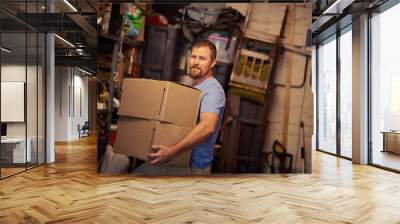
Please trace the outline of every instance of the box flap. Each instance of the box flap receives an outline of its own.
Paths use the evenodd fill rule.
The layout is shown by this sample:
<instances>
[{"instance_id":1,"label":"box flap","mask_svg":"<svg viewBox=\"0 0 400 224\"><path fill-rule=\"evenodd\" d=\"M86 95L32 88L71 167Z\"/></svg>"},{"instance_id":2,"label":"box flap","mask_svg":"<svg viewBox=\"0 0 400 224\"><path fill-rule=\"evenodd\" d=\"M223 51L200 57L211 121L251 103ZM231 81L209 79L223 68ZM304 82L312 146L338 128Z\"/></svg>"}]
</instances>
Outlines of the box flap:
<instances>
[{"instance_id":1,"label":"box flap","mask_svg":"<svg viewBox=\"0 0 400 224\"><path fill-rule=\"evenodd\" d=\"M160 120L164 100L166 92L167 83L160 81L144 79L130 79L124 79L122 87L122 93L121 102L118 113L120 115L147 119Z\"/></svg>"},{"instance_id":2,"label":"box flap","mask_svg":"<svg viewBox=\"0 0 400 224\"><path fill-rule=\"evenodd\" d=\"M122 95L121 102L118 114L124 116L155 120L178 125L188 127L192 127L196 124L198 111L200 105L201 95L201 91L192 87L189 87L171 82L146 79L135 79L129 78L124 80L122 90Z\"/></svg>"},{"instance_id":3,"label":"box flap","mask_svg":"<svg viewBox=\"0 0 400 224\"><path fill-rule=\"evenodd\" d=\"M177 143L182 139L190 132L191 128L165 123L157 121L120 116L118 123L118 127L116 139L114 146L114 152L138 158L147 161L148 159L148 154L151 150L151 145L158 145L171 146ZM191 150L178 155L165 165L174 165L184 167L188 167L189 165L191 154Z\"/></svg>"},{"instance_id":4,"label":"box flap","mask_svg":"<svg viewBox=\"0 0 400 224\"><path fill-rule=\"evenodd\" d=\"M114 152L124 154L129 156L133 156L143 160L148 160L147 156L151 149L151 147L154 143L153 141L157 133L157 128L160 122L151 120L139 119L128 117L120 116L118 123L118 127L116 139L114 147Z\"/></svg>"},{"instance_id":5,"label":"box flap","mask_svg":"<svg viewBox=\"0 0 400 224\"><path fill-rule=\"evenodd\" d=\"M155 144L160 145L167 146L172 146L179 142L181 140L190 132L192 128L184 127L170 124L164 123L161 122L156 136L155 143ZM169 165L174 165L184 167L188 167L189 165L190 160L191 156L191 150L189 150L178 155L166 164Z\"/></svg>"},{"instance_id":6,"label":"box flap","mask_svg":"<svg viewBox=\"0 0 400 224\"><path fill-rule=\"evenodd\" d=\"M169 82L171 83L168 83L167 96L163 112L162 120L168 122L178 125L188 127L195 127L197 120L197 116L200 104L201 96L201 91L181 85Z\"/></svg>"}]
</instances>

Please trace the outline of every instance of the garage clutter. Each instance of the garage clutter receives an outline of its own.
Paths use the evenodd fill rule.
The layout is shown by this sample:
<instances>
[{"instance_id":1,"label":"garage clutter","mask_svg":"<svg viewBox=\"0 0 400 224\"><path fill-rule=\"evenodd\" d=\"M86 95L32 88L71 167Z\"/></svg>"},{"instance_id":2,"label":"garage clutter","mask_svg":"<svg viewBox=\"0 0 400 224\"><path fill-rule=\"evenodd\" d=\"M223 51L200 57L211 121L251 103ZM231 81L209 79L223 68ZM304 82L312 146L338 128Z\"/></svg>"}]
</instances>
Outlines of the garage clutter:
<instances>
[{"instance_id":1,"label":"garage clutter","mask_svg":"<svg viewBox=\"0 0 400 224\"><path fill-rule=\"evenodd\" d=\"M191 80L188 75L187 60L191 43L200 39L208 39L217 46L217 63L213 70L215 77L224 88L228 99L225 112L223 126L216 146L212 173L246 173L277 172L281 170L288 172L310 172L310 163L303 157L308 155L311 146L310 142L298 144L300 129L305 137L311 138L312 130L312 110L306 109L306 105L312 100L311 87L308 82L298 87L294 83L299 79L309 80L311 76L308 63L311 55L308 40L311 23L311 9L309 4L227 3L206 4L202 3L160 5L145 3L122 3L120 4L102 4L102 10L98 21L101 31L99 43L100 86L99 91L99 111L101 123L99 134L99 159L110 145L115 152L134 158L134 167L146 160L150 145L154 143L172 144L187 133L194 125L195 113L189 113L191 123L181 124L177 121L167 121L165 117L152 117L153 109L162 108L157 112L169 114L165 110L177 100L173 97L160 99L159 91L166 87L168 94L179 90L190 99L192 103L184 99L185 105L175 105L175 110L183 111L196 109L199 95L192 88L180 86L172 83L191 85ZM282 146L291 159L286 161L279 159L272 164L264 157L274 151L273 144ZM170 163L176 165L187 166L189 158L187 154ZM147 79L138 81L137 77ZM292 102L304 102L299 105ZM172 133L177 135L167 138ZM302 123L304 129L299 128Z\"/></svg>"}]
</instances>

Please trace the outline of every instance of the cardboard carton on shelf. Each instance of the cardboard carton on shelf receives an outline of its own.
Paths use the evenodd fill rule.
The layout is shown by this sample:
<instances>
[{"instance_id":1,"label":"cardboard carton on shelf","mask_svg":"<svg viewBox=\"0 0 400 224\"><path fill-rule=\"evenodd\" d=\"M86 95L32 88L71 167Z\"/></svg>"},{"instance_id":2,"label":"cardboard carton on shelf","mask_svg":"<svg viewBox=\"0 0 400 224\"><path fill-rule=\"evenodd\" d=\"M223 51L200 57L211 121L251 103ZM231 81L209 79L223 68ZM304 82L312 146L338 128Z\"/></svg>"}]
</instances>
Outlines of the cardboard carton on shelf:
<instances>
[{"instance_id":1,"label":"cardboard carton on shelf","mask_svg":"<svg viewBox=\"0 0 400 224\"><path fill-rule=\"evenodd\" d=\"M157 145L172 146L184 138L197 123L199 105L200 107L201 92L194 88L166 81L161 81L145 79L132 79L131 78L123 80L121 102L118 114L120 115L114 148L115 152L135 157L140 159L147 160L148 153L152 150L151 145ZM188 168L191 152L190 150L177 156L167 163L167 165L174 165Z\"/></svg>"}]
</instances>

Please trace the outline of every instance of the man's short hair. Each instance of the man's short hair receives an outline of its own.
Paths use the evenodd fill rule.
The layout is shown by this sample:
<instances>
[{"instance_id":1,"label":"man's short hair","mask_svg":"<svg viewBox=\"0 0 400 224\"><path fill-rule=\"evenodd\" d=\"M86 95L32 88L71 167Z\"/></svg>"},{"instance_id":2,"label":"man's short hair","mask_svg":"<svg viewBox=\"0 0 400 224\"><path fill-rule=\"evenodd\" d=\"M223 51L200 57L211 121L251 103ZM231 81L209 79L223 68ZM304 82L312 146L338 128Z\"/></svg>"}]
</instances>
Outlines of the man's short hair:
<instances>
[{"instance_id":1,"label":"man's short hair","mask_svg":"<svg viewBox=\"0 0 400 224\"><path fill-rule=\"evenodd\" d=\"M192 48L207 47L210 49L211 55L211 59L216 59L216 56L217 52L216 47L213 42L212 42L208 40L199 40L192 44L191 49L192 50L194 49Z\"/></svg>"}]
</instances>

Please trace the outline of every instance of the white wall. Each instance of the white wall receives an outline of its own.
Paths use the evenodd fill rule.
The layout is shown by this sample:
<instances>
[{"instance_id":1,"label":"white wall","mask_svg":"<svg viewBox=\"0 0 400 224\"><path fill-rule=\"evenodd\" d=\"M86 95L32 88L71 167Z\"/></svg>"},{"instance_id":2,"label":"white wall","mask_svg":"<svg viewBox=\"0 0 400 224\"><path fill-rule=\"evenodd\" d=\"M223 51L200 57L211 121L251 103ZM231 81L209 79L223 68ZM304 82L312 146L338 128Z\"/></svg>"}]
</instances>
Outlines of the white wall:
<instances>
[{"instance_id":1,"label":"white wall","mask_svg":"<svg viewBox=\"0 0 400 224\"><path fill-rule=\"evenodd\" d=\"M18 81L25 82L25 65L11 64L7 65L2 65L1 68L1 81ZM28 66L28 70L30 70L33 68L30 66Z\"/></svg>"},{"instance_id":2,"label":"white wall","mask_svg":"<svg viewBox=\"0 0 400 224\"><path fill-rule=\"evenodd\" d=\"M79 138L78 128L78 124L83 125L85 121L88 121L88 78L83 76L84 74L75 68L67 67L56 67L56 83L55 106L56 128L56 132L55 141L67 141ZM81 106L81 114L79 106Z\"/></svg>"},{"instance_id":3,"label":"white wall","mask_svg":"<svg viewBox=\"0 0 400 224\"><path fill-rule=\"evenodd\" d=\"M55 92L55 141L68 141L68 119L69 115L68 111L69 105L68 99L69 100L68 94L69 82L70 77L68 75L68 67L55 67L55 87L56 85Z\"/></svg>"},{"instance_id":4,"label":"white wall","mask_svg":"<svg viewBox=\"0 0 400 224\"><path fill-rule=\"evenodd\" d=\"M79 71L80 70L75 70L74 73L75 73L74 78L74 87L75 93L74 91L75 109L75 116L73 120L73 126L72 124L73 130L72 129L73 136L78 136L77 128L78 124L83 125L85 121L88 121L88 104L89 106L88 99L88 78L85 76L80 76L84 74ZM79 107L80 106L82 110L80 114ZM77 102L77 100L81 101L79 106L79 102ZM79 93L80 95L80 100L79 97ZM80 93L77 92L80 91Z\"/></svg>"}]
</instances>

